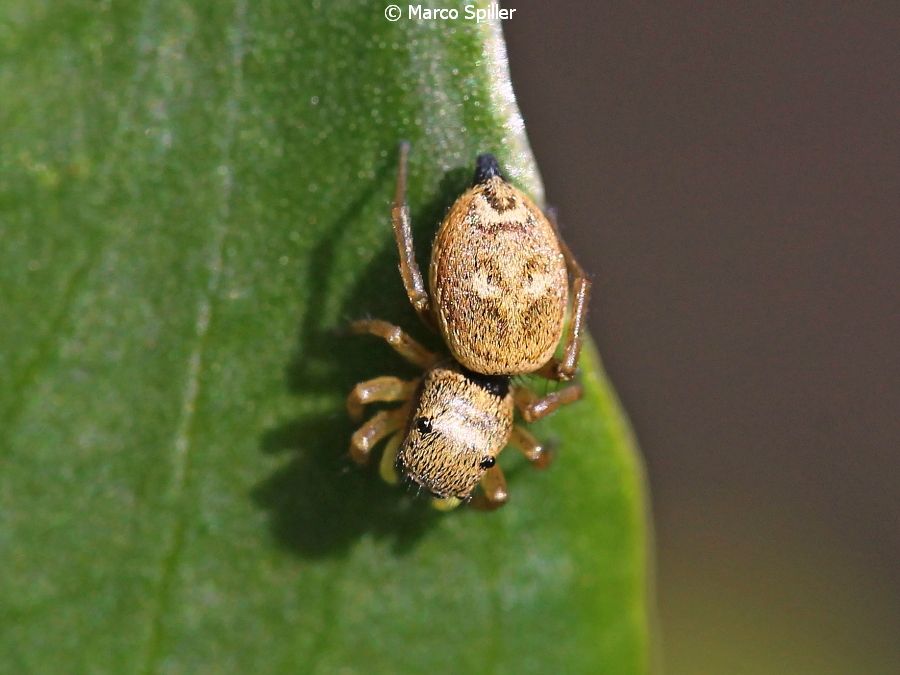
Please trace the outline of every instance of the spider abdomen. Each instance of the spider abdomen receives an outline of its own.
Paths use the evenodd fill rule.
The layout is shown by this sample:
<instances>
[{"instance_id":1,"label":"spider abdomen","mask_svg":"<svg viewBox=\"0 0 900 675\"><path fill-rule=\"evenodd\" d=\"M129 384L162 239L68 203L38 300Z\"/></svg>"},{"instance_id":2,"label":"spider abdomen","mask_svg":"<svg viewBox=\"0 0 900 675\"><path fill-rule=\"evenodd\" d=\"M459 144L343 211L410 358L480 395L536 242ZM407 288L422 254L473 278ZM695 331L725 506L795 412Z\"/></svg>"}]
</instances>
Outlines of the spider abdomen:
<instances>
[{"instance_id":1,"label":"spider abdomen","mask_svg":"<svg viewBox=\"0 0 900 675\"><path fill-rule=\"evenodd\" d=\"M430 286L438 326L446 343L457 360L471 370L479 373L515 375L534 372L552 357L562 335L568 296L567 269L554 228L540 210L521 192L497 175L474 186L457 200L442 223L434 240L430 270Z\"/></svg>"}]
</instances>

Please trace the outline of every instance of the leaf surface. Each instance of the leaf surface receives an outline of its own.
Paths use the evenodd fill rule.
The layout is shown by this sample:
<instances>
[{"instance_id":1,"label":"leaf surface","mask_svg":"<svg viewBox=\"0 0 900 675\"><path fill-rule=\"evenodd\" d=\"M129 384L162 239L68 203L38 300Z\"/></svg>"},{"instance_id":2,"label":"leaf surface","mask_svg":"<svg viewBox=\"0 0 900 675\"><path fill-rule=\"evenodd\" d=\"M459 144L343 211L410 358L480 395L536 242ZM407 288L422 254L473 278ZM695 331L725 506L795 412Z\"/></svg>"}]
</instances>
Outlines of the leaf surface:
<instances>
[{"instance_id":1,"label":"leaf surface","mask_svg":"<svg viewBox=\"0 0 900 675\"><path fill-rule=\"evenodd\" d=\"M500 460L509 475L511 503L496 513L440 512L349 464L345 453L352 429L342 400L354 382L382 374L413 374L383 343L342 332L348 320L368 315L395 321L437 348L410 308L400 283L389 221L398 139L413 141L410 198L421 262L442 213L467 184L477 152L493 151L515 182L541 200L540 184L511 91L499 27L471 22L388 22L373 3L222 0L112 2L1 0L0 30L0 395L0 669L12 672L532 672L639 673L647 671L646 555L642 476L627 427L591 347L584 351L585 400L537 426L536 434L560 447L557 463L536 473L511 451Z\"/></svg>"}]
</instances>

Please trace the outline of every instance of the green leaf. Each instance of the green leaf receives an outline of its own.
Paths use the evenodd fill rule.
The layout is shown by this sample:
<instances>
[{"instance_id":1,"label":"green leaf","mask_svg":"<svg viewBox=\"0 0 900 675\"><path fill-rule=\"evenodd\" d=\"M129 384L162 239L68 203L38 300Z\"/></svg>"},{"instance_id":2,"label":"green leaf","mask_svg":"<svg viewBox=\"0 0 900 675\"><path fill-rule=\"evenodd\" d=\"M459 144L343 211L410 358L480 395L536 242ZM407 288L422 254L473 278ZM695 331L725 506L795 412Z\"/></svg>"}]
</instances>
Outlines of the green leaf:
<instances>
[{"instance_id":1,"label":"green leaf","mask_svg":"<svg viewBox=\"0 0 900 675\"><path fill-rule=\"evenodd\" d=\"M388 217L398 139L413 141L410 196L421 261L442 212L467 184L476 152L494 151L518 185L543 198L510 88L499 27L488 23L386 21L378 3L223 0L159 2L1 0L0 23L0 485L0 670L11 672L531 672L642 673L648 669L647 565L641 471L628 430L590 345L582 368L587 397L536 428L539 436L559 446L558 460L547 472L534 472L512 452L504 454L511 504L491 515L462 509L445 515L347 462L346 447L353 428L343 411L343 398L355 381L381 374L412 372L382 342L341 332L348 320L368 315L394 320L434 346L403 295Z\"/></svg>"}]
</instances>

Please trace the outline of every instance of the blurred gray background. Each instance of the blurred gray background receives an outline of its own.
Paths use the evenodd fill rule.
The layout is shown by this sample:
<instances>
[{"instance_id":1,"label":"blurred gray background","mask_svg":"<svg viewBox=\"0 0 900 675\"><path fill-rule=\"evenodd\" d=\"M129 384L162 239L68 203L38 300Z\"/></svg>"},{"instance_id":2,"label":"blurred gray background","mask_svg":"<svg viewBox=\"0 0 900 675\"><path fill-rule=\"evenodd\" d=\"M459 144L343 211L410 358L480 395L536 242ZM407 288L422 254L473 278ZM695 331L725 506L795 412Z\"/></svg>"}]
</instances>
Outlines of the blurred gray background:
<instances>
[{"instance_id":1,"label":"blurred gray background","mask_svg":"<svg viewBox=\"0 0 900 675\"><path fill-rule=\"evenodd\" d=\"M647 462L656 524L659 607L669 673L895 673L900 667L900 392L898 264L900 260L900 5L895 3L769 2L750 3L511 2L518 10L505 26L514 85L547 189L548 201L557 206L565 235L596 281L590 327L636 430Z\"/></svg>"}]
</instances>

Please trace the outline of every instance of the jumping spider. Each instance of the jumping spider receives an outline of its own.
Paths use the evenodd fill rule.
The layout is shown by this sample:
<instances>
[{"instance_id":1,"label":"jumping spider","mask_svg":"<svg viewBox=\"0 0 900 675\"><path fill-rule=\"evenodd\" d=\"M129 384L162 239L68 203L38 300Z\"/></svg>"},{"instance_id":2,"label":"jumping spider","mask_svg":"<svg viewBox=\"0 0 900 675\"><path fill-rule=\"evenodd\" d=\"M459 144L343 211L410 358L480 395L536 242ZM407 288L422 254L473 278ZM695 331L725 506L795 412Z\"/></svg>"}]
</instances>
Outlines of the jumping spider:
<instances>
[{"instance_id":1,"label":"jumping spider","mask_svg":"<svg viewBox=\"0 0 900 675\"><path fill-rule=\"evenodd\" d=\"M591 284L558 233L554 218L546 216L526 195L505 181L492 154L478 156L473 186L456 200L441 224L434 241L430 269L430 295L415 259L406 189L408 143L402 143L391 219L400 255L400 271L410 302L427 325L438 328L453 358L445 360L423 347L398 327L377 319L353 322L351 330L381 337L406 359L424 370L423 376L408 382L388 375L357 384L346 401L351 417L361 419L364 405L373 402L403 402L399 408L378 412L352 435L350 454L357 463L366 463L375 444L390 435L379 469L386 482L397 483L401 474L429 492L438 508L451 508L470 498L478 483L482 488L474 503L483 508L497 508L507 501L506 482L496 458L508 443L515 447L536 467L544 468L551 457L529 431L513 422L515 408L526 422L532 422L581 397L580 385L571 385L542 397L510 379L515 375L536 374L552 380L570 380L576 369ZM553 356L563 333L571 273L574 304L562 359Z\"/></svg>"}]
</instances>

